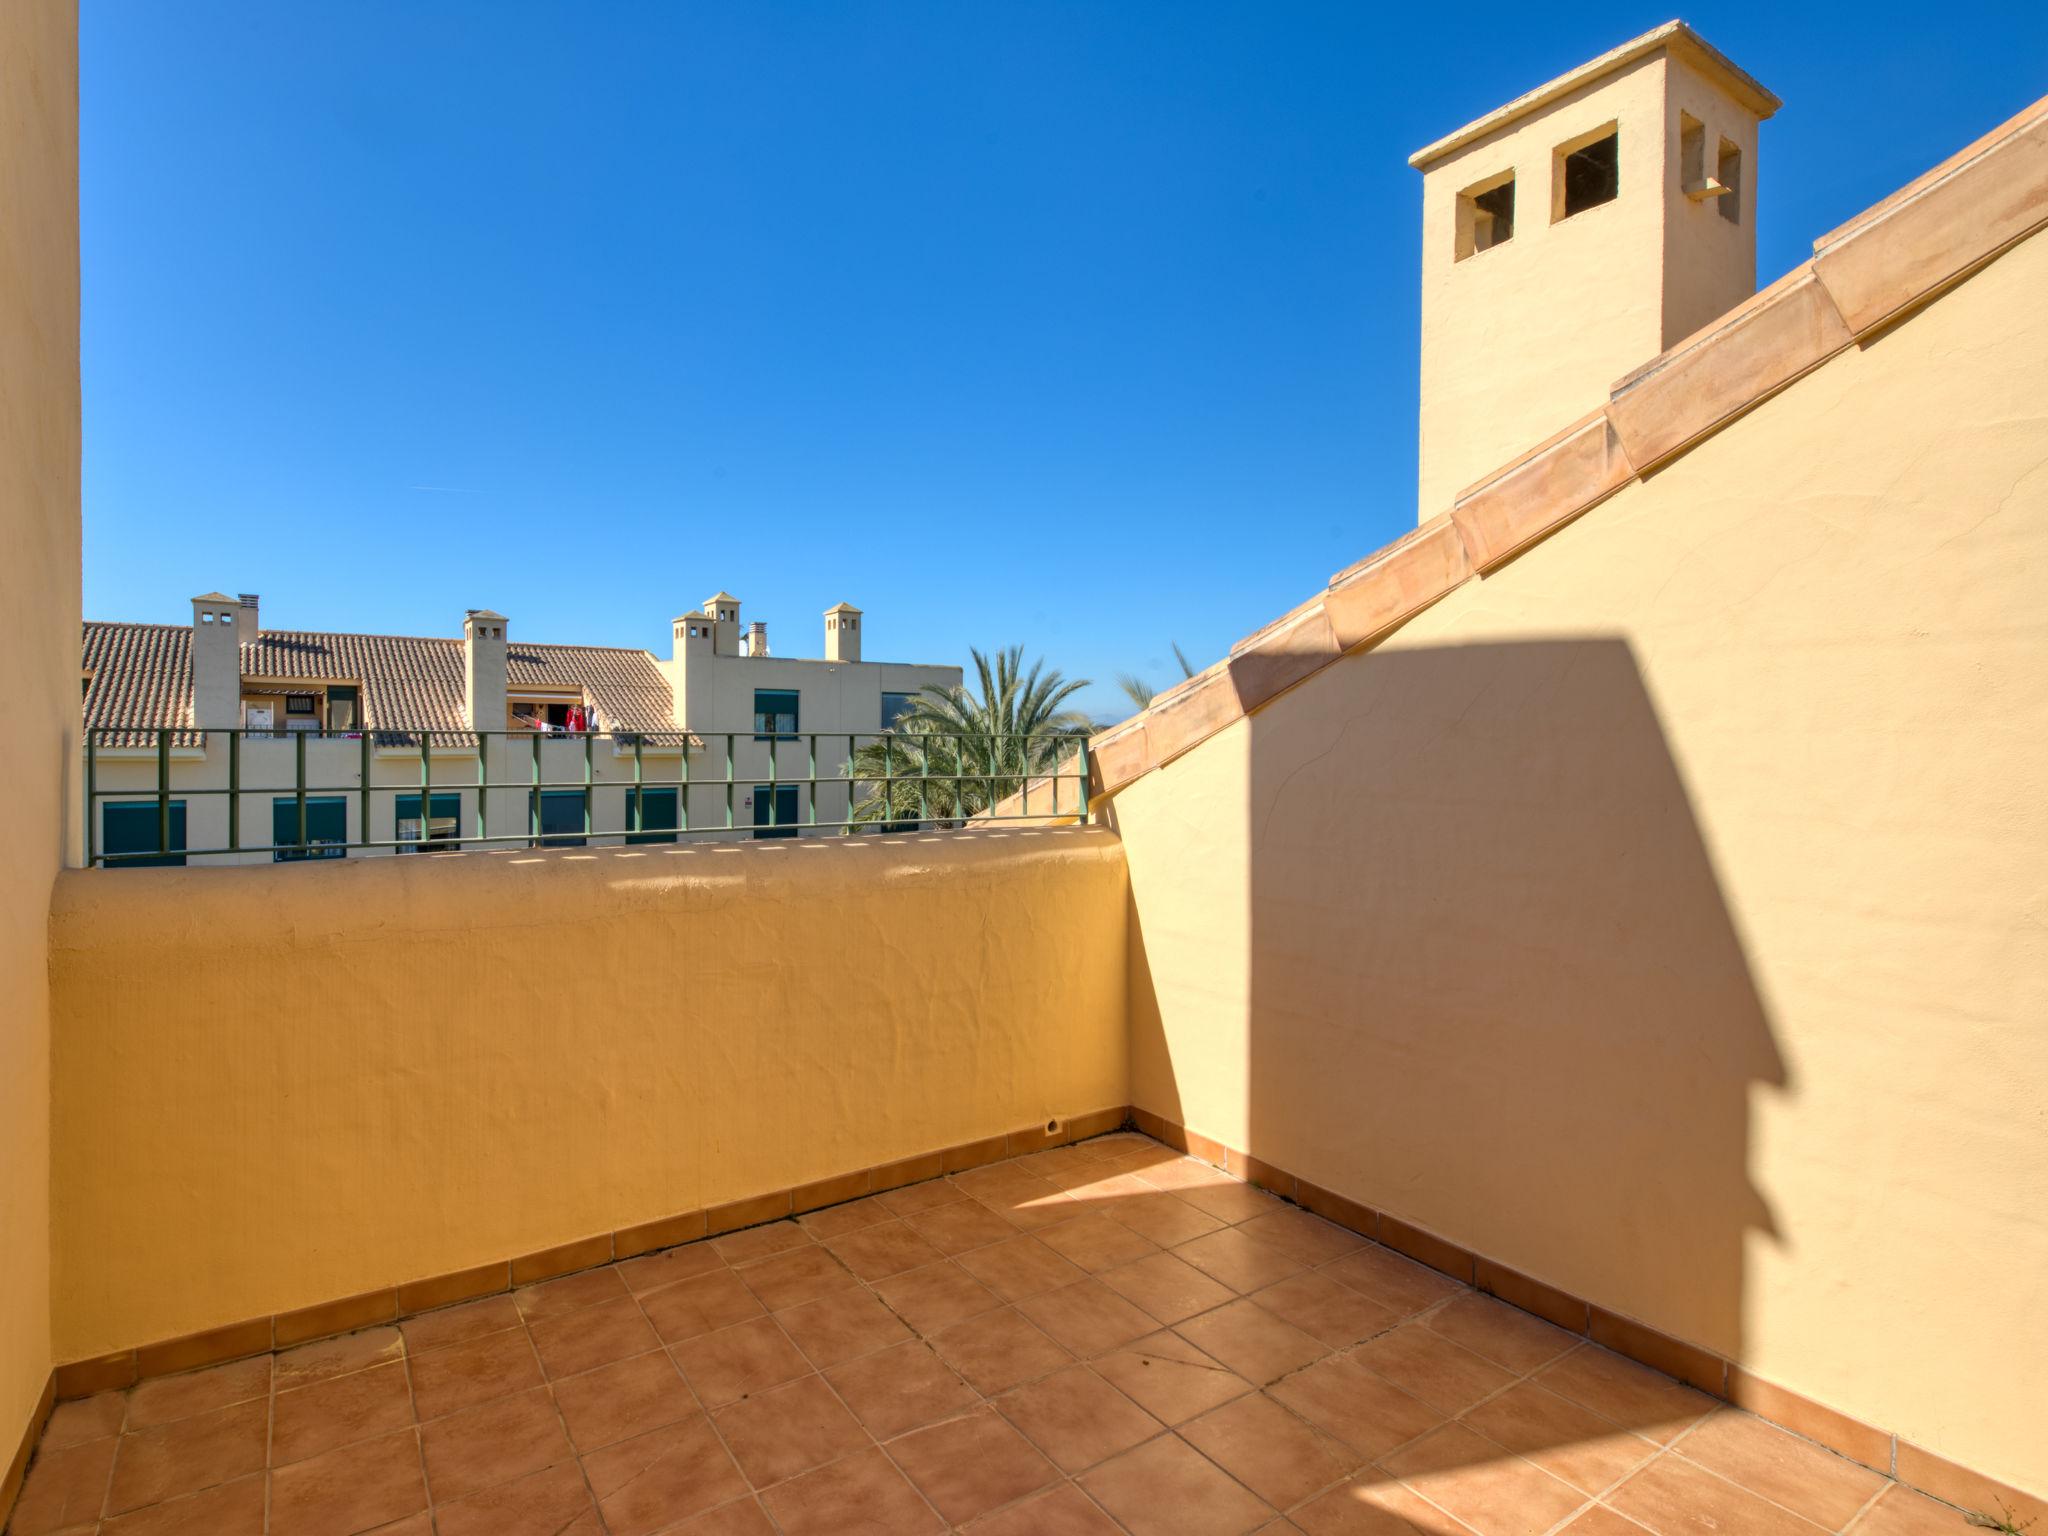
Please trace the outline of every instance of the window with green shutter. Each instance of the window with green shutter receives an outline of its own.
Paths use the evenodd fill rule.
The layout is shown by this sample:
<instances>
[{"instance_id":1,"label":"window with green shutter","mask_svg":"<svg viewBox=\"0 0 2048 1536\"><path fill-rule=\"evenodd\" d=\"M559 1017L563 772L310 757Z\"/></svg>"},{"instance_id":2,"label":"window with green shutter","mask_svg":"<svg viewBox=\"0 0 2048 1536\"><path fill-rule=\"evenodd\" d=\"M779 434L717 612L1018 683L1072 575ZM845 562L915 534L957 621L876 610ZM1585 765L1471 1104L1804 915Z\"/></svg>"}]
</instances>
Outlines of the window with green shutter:
<instances>
[{"instance_id":1,"label":"window with green shutter","mask_svg":"<svg viewBox=\"0 0 2048 1536\"><path fill-rule=\"evenodd\" d=\"M343 796L308 796L306 800L305 848L286 847L299 843L298 803L295 796L281 796L273 798L273 861L284 862L315 858L338 858L346 856L347 828L347 805Z\"/></svg>"},{"instance_id":2,"label":"window with green shutter","mask_svg":"<svg viewBox=\"0 0 2048 1536\"><path fill-rule=\"evenodd\" d=\"M186 804L181 800L169 801L169 853L161 852L159 802L153 799L133 802L108 802L103 805L101 851L106 854L148 854L153 855L107 862L107 869L146 866L182 866L186 864Z\"/></svg>"},{"instance_id":3,"label":"window with green shutter","mask_svg":"<svg viewBox=\"0 0 2048 1536\"><path fill-rule=\"evenodd\" d=\"M539 790L539 830L546 839L537 846L550 847L578 847L586 845L585 794L579 789Z\"/></svg>"},{"instance_id":4,"label":"window with green shutter","mask_svg":"<svg viewBox=\"0 0 2048 1536\"><path fill-rule=\"evenodd\" d=\"M634 830L635 792L629 787L625 793L625 826L628 830L627 844L673 843L677 841L678 815L678 790L673 787L660 788L644 787L638 792L640 811L638 830Z\"/></svg>"}]
</instances>

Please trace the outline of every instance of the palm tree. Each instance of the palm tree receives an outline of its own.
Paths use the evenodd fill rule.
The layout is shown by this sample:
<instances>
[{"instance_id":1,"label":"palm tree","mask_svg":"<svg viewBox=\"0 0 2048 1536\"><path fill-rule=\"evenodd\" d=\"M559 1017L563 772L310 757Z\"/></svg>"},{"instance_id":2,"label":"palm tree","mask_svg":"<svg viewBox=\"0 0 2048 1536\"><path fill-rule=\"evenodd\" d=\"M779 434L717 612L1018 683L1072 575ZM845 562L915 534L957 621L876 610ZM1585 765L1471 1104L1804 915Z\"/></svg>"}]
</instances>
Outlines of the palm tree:
<instances>
[{"instance_id":1,"label":"palm tree","mask_svg":"<svg viewBox=\"0 0 2048 1536\"><path fill-rule=\"evenodd\" d=\"M891 729L859 747L846 771L855 782L852 821L859 825L965 820L1016 792L1027 776L1052 772L1069 737L1084 736L1093 728L1085 715L1065 703L1089 681L1068 679L1039 660L1024 671L1021 644L988 655L971 650L980 697L965 688L928 686Z\"/></svg>"},{"instance_id":2,"label":"palm tree","mask_svg":"<svg viewBox=\"0 0 2048 1536\"><path fill-rule=\"evenodd\" d=\"M1116 678L1117 685L1130 701L1136 710L1142 711L1150 706L1158 690L1132 673L1119 673ZM1184 679L1194 677L1196 671L1177 642L1172 642L1171 647Z\"/></svg>"}]
</instances>

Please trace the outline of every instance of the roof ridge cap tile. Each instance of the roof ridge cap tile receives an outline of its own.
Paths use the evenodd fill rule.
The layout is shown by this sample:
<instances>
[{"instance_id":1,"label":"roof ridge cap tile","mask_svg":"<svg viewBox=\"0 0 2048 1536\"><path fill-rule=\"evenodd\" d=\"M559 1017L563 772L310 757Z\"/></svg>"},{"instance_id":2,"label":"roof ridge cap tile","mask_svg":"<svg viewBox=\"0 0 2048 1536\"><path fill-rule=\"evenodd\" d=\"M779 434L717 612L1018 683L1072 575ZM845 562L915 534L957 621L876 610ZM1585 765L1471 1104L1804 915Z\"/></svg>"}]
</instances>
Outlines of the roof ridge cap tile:
<instances>
[{"instance_id":1,"label":"roof ridge cap tile","mask_svg":"<svg viewBox=\"0 0 2048 1536\"><path fill-rule=\"evenodd\" d=\"M2048 115L2048 95L2033 102L1890 193L1813 240L1812 249L1816 254L1887 218L1899 208L1997 148L2006 141Z\"/></svg>"},{"instance_id":2,"label":"roof ridge cap tile","mask_svg":"<svg viewBox=\"0 0 2048 1536\"><path fill-rule=\"evenodd\" d=\"M1644 472L1672 457L1773 396L1854 343L1852 333L1810 261L1672 349L1615 383L1606 409L1634 470Z\"/></svg>"},{"instance_id":3,"label":"roof ridge cap tile","mask_svg":"<svg viewBox=\"0 0 2048 1536\"><path fill-rule=\"evenodd\" d=\"M1813 266L1851 332L1859 336L1921 305L2013 245L2048 226L2048 98L2043 98L1973 145L1816 244Z\"/></svg>"},{"instance_id":4,"label":"roof ridge cap tile","mask_svg":"<svg viewBox=\"0 0 2048 1536\"><path fill-rule=\"evenodd\" d=\"M1451 514L1474 570L1485 574L1618 491L1637 476L1605 404L1457 497Z\"/></svg>"}]
</instances>

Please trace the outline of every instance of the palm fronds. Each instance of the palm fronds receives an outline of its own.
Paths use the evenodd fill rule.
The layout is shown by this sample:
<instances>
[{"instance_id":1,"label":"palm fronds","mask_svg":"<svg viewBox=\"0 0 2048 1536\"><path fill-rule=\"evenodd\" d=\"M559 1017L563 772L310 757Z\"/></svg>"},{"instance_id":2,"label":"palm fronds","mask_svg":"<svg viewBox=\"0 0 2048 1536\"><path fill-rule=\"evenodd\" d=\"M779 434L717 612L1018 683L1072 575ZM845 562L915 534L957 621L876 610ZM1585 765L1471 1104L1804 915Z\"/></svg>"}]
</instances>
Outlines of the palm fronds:
<instances>
[{"instance_id":1,"label":"palm fronds","mask_svg":"<svg viewBox=\"0 0 2048 1536\"><path fill-rule=\"evenodd\" d=\"M1052 772L1064 738L1088 733L1088 718L1066 704L1088 682L1069 679L1037 660L1025 671L1021 644L988 655L971 651L978 694L964 687L927 687L891 730L860 746L846 770L854 782L852 819L856 827L963 821L1014 794L1028 776Z\"/></svg>"}]
</instances>

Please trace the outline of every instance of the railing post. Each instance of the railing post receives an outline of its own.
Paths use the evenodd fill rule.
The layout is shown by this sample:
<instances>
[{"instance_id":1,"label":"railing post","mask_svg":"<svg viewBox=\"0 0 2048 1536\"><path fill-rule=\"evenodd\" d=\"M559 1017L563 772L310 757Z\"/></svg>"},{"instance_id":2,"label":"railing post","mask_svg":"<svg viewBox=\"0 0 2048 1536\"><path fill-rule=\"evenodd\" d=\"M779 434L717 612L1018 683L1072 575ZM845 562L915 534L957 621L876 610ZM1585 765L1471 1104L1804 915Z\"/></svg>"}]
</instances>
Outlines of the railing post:
<instances>
[{"instance_id":1,"label":"railing post","mask_svg":"<svg viewBox=\"0 0 2048 1536\"><path fill-rule=\"evenodd\" d=\"M1077 738L1077 781L1078 819L1080 824L1088 824L1092 809L1088 789L1088 737L1080 734Z\"/></svg>"},{"instance_id":2,"label":"railing post","mask_svg":"<svg viewBox=\"0 0 2048 1536\"><path fill-rule=\"evenodd\" d=\"M240 731L228 731L228 762L229 792L228 802L229 844L231 852L239 852L240 772L239 755Z\"/></svg>"},{"instance_id":3,"label":"railing post","mask_svg":"<svg viewBox=\"0 0 2048 1536\"><path fill-rule=\"evenodd\" d=\"M309 853L307 819L305 757L306 731L294 732L295 740L295 785L297 820L297 849L303 854Z\"/></svg>"},{"instance_id":4,"label":"railing post","mask_svg":"<svg viewBox=\"0 0 2048 1536\"><path fill-rule=\"evenodd\" d=\"M726 828L730 831L734 826L734 734L729 732L725 736Z\"/></svg>"},{"instance_id":5,"label":"railing post","mask_svg":"<svg viewBox=\"0 0 2048 1536\"><path fill-rule=\"evenodd\" d=\"M531 779L529 816L530 824L530 840L533 845L544 846L540 841L541 813L541 779L540 746L543 733L537 732L531 736Z\"/></svg>"},{"instance_id":6,"label":"railing post","mask_svg":"<svg viewBox=\"0 0 2048 1536\"><path fill-rule=\"evenodd\" d=\"M423 728L420 732L421 750L421 786L419 816L417 825L418 837L415 847L416 852L427 851L431 821L431 731Z\"/></svg>"},{"instance_id":7,"label":"railing post","mask_svg":"<svg viewBox=\"0 0 2048 1536\"><path fill-rule=\"evenodd\" d=\"M814 829L817 825L817 733L810 733L808 740L808 762L807 795L809 814L809 823Z\"/></svg>"},{"instance_id":8,"label":"railing post","mask_svg":"<svg viewBox=\"0 0 2048 1536\"><path fill-rule=\"evenodd\" d=\"M594 823L593 807L594 791L593 755L594 751L594 733L586 729L584 737L583 833L586 839L593 834Z\"/></svg>"},{"instance_id":9,"label":"railing post","mask_svg":"<svg viewBox=\"0 0 2048 1536\"><path fill-rule=\"evenodd\" d=\"M97 863L96 812L97 802L96 779L96 730L88 726L85 730L86 761L85 828L84 846L87 854L85 866L88 870Z\"/></svg>"},{"instance_id":10,"label":"railing post","mask_svg":"<svg viewBox=\"0 0 2048 1536\"><path fill-rule=\"evenodd\" d=\"M489 789L488 760L488 741L490 732L480 729L477 733L478 763L477 830L479 843L488 846L487 808Z\"/></svg>"},{"instance_id":11,"label":"railing post","mask_svg":"<svg viewBox=\"0 0 2048 1536\"><path fill-rule=\"evenodd\" d=\"M161 727L157 731L158 814L159 854L168 854L170 817L169 806L169 771L170 729Z\"/></svg>"},{"instance_id":12,"label":"railing post","mask_svg":"<svg viewBox=\"0 0 2048 1536\"><path fill-rule=\"evenodd\" d=\"M689 749L691 736L687 730L682 733L679 750L680 756L680 776L678 786L678 812L679 832L689 831L689 803L690 769Z\"/></svg>"},{"instance_id":13,"label":"railing post","mask_svg":"<svg viewBox=\"0 0 2048 1536\"><path fill-rule=\"evenodd\" d=\"M358 719L358 725L366 727L359 732L359 841L365 844L371 842L371 737L364 721Z\"/></svg>"},{"instance_id":14,"label":"railing post","mask_svg":"<svg viewBox=\"0 0 2048 1536\"><path fill-rule=\"evenodd\" d=\"M636 732L633 739L634 753L634 773L633 806L629 830L634 833L644 832L644 797L643 736Z\"/></svg>"}]
</instances>

